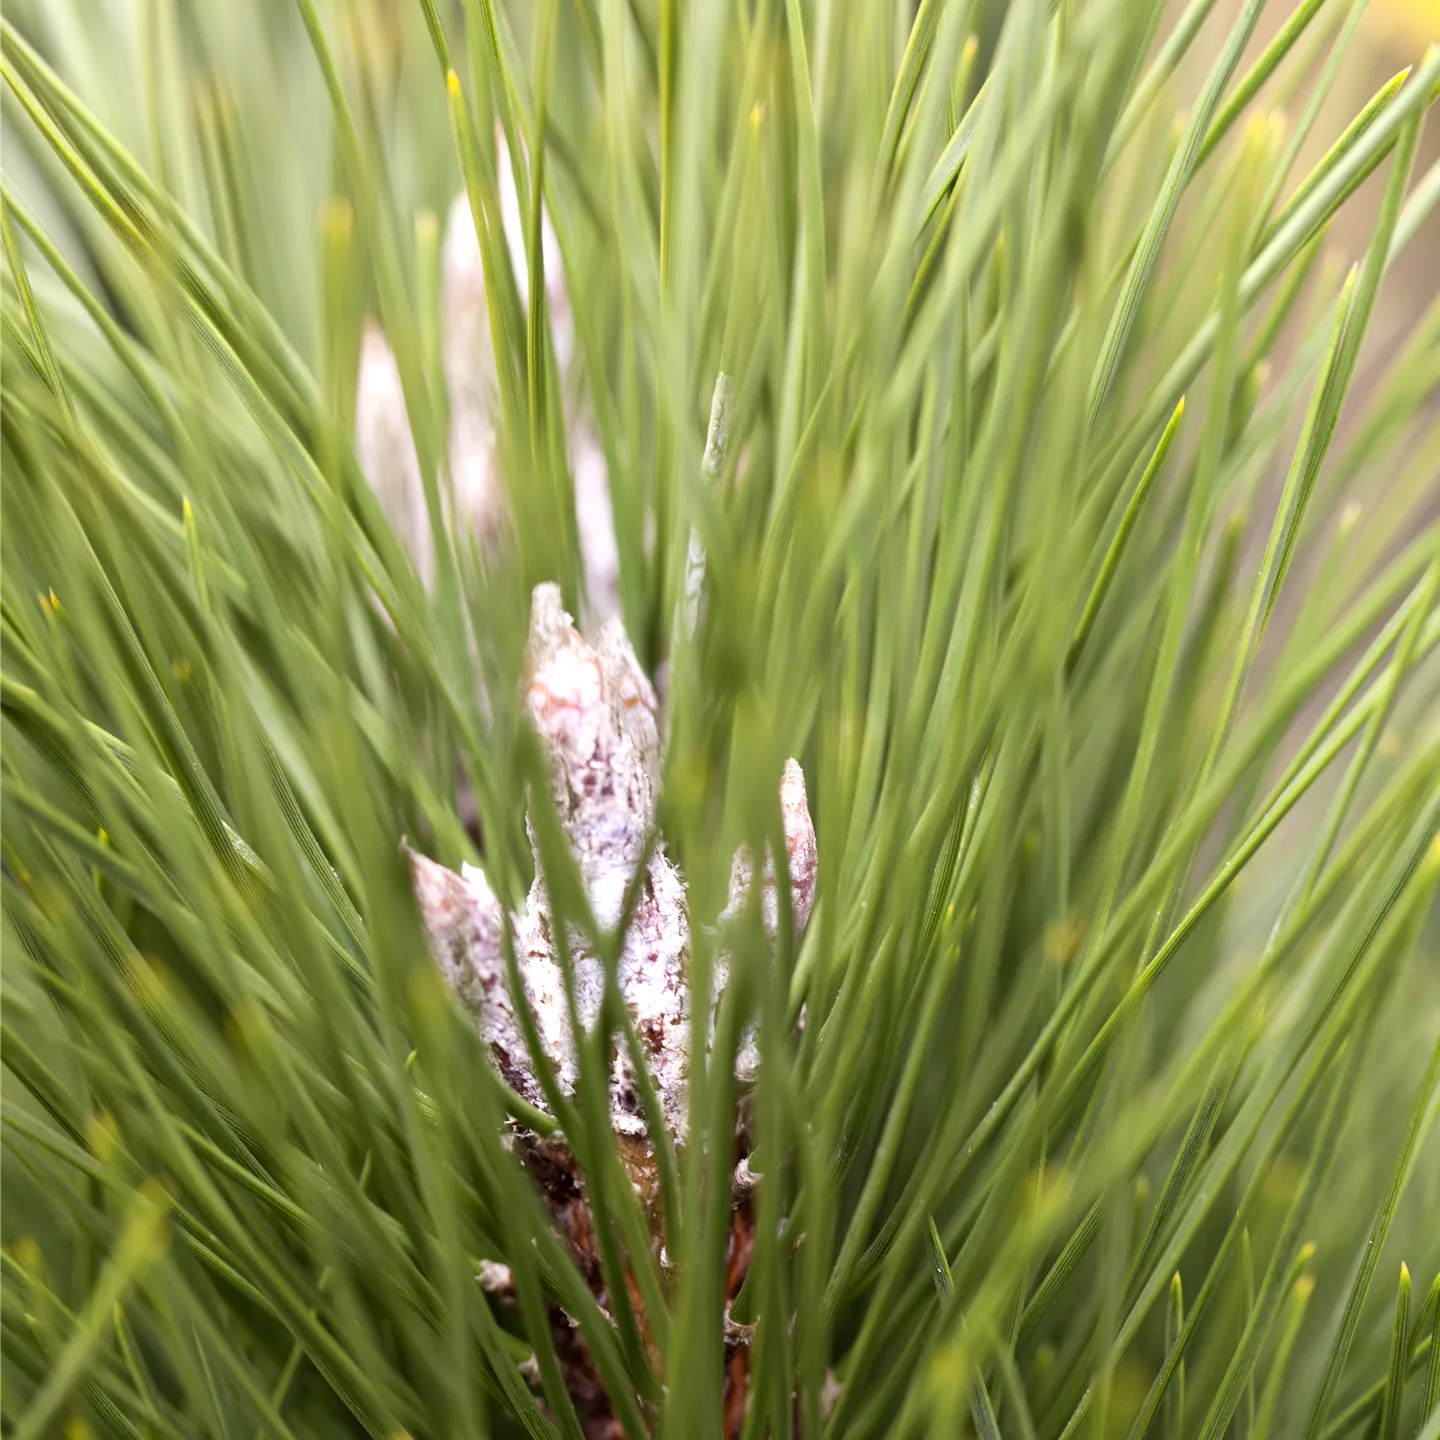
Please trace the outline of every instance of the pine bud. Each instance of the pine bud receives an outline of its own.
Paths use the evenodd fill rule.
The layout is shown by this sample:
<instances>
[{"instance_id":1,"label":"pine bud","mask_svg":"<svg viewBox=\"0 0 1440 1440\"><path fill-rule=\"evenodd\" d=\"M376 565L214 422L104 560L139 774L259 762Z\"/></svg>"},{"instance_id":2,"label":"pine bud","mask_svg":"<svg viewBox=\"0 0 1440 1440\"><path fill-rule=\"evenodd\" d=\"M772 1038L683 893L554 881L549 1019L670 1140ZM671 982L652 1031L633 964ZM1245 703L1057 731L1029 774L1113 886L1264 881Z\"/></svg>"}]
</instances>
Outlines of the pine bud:
<instances>
[{"instance_id":1,"label":"pine bud","mask_svg":"<svg viewBox=\"0 0 1440 1440\"><path fill-rule=\"evenodd\" d=\"M367 321L362 336L356 397L356 456L392 530L409 553L423 581L429 586L433 576L433 549L422 480L397 361L380 327Z\"/></svg>"},{"instance_id":2,"label":"pine bud","mask_svg":"<svg viewBox=\"0 0 1440 1440\"><path fill-rule=\"evenodd\" d=\"M498 381L479 238L468 197L463 193L451 204L444 243L442 293L442 349L450 411L449 457L456 498L456 513L487 543L503 523L504 499L497 458ZM569 462L572 473L577 529L591 615L598 620L619 612L619 560L605 457L591 423L575 418L569 426ZM547 211L541 207L541 241L547 305L563 400L569 384L574 347L574 323L558 242ZM521 303L528 306L529 284L524 222L520 212L513 168L503 136L497 130L497 175L502 225Z\"/></svg>"},{"instance_id":3,"label":"pine bud","mask_svg":"<svg viewBox=\"0 0 1440 1440\"><path fill-rule=\"evenodd\" d=\"M643 862L647 871L624 937L618 968L619 990L635 1024L672 1140L684 1138L690 1019L689 981L690 921L684 882L659 843L646 850L654 820L660 740L656 696L617 617L606 624L593 648L564 611L558 586L540 585L533 594L524 705L548 755L551 794L598 925L618 926L630 880ZM434 956L462 1005L472 1014L502 1076L525 1100L546 1104L509 994L500 906L481 872L467 865L459 876L423 857L411 856L415 892ZM536 876L523 913L510 919L519 972L546 1052L563 1091L572 1092L579 1074L563 975L554 950L554 918L536 853ZM785 766L780 793L796 927L802 930L812 907L818 861L801 767L792 759ZM604 968L581 933L567 935L580 1022L589 1028L601 1012ZM622 1049L612 1081L611 1122L618 1135L644 1142L648 1138L627 1056ZM768 858L761 877L761 902L772 937L779 913L774 868ZM753 1041L736 1067L744 1079L754 1070ZM720 955L715 972L721 989L729 966ZM743 903L749 870L739 892L732 888L731 903ZM737 872L749 864L737 856Z\"/></svg>"}]
</instances>

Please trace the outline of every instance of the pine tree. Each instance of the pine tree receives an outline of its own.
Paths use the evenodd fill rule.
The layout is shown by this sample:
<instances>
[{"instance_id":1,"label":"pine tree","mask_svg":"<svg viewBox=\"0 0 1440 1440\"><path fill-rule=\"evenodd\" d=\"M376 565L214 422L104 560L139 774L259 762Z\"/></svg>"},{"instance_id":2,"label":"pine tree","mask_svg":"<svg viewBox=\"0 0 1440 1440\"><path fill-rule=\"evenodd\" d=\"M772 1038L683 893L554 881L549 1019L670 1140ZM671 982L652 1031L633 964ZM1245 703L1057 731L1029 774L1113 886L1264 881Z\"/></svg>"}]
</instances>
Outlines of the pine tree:
<instances>
[{"instance_id":1,"label":"pine tree","mask_svg":"<svg viewBox=\"0 0 1440 1440\"><path fill-rule=\"evenodd\" d=\"M1157 0L863 1L13 0L0 27L5 109L0 627L3 1142L0 1397L6 1435L189 1440L472 1437L1259 1437L1440 1436L1440 1054L1440 519L1440 299L1405 296L1393 262L1425 245L1440 185L1421 133L1440 86L1437 46L1336 125L1332 103L1361 74L1364 0L1165 8ZM1373 323L1381 305L1409 307L1394 343Z\"/></svg>"}]
</instances>

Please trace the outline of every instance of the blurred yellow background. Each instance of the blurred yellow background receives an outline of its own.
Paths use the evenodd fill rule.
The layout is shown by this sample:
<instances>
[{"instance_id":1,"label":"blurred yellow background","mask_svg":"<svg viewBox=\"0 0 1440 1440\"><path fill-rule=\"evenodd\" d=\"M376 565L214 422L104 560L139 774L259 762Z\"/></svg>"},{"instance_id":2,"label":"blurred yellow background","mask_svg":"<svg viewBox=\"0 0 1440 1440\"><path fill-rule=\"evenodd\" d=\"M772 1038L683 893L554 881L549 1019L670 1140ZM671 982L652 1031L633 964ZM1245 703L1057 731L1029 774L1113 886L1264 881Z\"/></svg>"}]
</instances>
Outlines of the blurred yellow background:
<instances>
[{"instance_id":1,"label":"blurred yellow background","mask_svg":"<svg viewBox=\"0 0 1440 1440\"><path fill-rule=\"evenodd\" d=\"M1440 36L1440 0L1379 0L1371 6L1370 21L1371 33L1377 36L1390 35L1408 47L1421 48Z\"/></svg>"}]
</instances>

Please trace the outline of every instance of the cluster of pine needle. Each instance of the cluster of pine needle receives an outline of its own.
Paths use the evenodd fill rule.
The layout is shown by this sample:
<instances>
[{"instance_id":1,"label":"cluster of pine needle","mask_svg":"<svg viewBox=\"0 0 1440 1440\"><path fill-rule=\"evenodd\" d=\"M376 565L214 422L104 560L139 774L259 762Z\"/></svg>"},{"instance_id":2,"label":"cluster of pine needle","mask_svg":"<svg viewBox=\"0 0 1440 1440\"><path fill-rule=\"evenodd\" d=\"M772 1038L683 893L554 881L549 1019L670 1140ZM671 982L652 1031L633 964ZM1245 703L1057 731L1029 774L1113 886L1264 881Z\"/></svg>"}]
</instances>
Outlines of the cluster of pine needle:
<instances>
[{"instance_id":1,"label":"cluster of pine needle","mask_svg":"<svg viewBox=\"0 0 1440 1440\"><path fill-rule=\"evenodd\" d=\"M890 1437L1436 1440L1440 1433L1440 930L1440 419L1440 301L1423 296L1396 344L1365 343L1396 256L1433 236L1440 168L1416 163L1440 71L1435 47L1336 125L1365 43L1364 0L726 0L10 0L0 31L5 120L0 640L3 644L3 1184L0 1405L7 1437L126 1440ZM512 912L532 880L530 834L554 837L542 755L522 707L531 590L555 581L575 616L589 605L567 436L583 421L604 451L626 632L660 691L665 730L656 827L687 888L694 986L714 976L732 853L781 835L776 777L797 756L815 823L819 886L804 933L737 927L721 1025L691 1038L687 1126L655 1147L660 1217L626 1183L603 1095L624 1017L606 1009L575 1092L545 1114L508 1089L430 955L401 848L479 865ZM451 497L439 219L466 193L484 253L504 526L483 545ZM356 380L367 324L384 329L402 388L434 554L422 577L356 459ZM562 1127L606 1286L582 1269L515 1142ZM574 348L562 378L541 250L550 225L563 262ZM733 1167L741 1134L755 1182L744 1274L735 1268ZM726 375L730 429L721 464L705 462L712 393ZM507 238L496 176L510 156L520 219ZM754 1088L733 1083L744 1037L759 1045ZM596 1393L576 1394L566 1348L581 1347Z\"/></svg>"}]
</instances>

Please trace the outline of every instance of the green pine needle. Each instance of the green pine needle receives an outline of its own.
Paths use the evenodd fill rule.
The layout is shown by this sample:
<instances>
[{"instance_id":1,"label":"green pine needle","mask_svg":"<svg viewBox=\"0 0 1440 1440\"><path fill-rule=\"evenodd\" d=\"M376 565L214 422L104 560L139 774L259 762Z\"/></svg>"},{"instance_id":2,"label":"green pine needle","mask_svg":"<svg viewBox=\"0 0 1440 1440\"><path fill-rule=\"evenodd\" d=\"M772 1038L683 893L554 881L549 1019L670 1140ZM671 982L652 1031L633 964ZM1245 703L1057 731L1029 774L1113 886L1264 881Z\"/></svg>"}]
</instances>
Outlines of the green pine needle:
<instances>
[{"instance_id":1,"label":"green pine needle","mask_svg":"<svg viewBox=\"0 0 1440 1440\"><path fill-rule=\"evenodd\" d=\"M0 395L1 1413L5 1434L205 1440L474 1437L1181 1436L1440 1436L1440 1282L1412 1306L1410 1275L1436 1272L1440 878L1440 308L1396 265L1440 203L1440 166L1412 174L1440 83L1440 47L1418 56L1350 117L1332 118L1335 93L1365 94L1363 5L1243 3L1216 34L1209 0L1017 0L1013 4L439 0L13 0L0 27L5 120ZM610 603L664 699L657 833L687 883L692 1009L728 974L714 1026L689 1055L688 1128L672 1135L618 976L622 931L600 930L521 705L531 590L546 580L593 630ZM574 1015L574 946L603 957L607 991L566 1088L505 926L506 971L537 1082L523 1097L503 1079L426 946L401 843L450 867L479 863L505 906L520 908L539 855ZM820 860L815 910L793 939L787 884L773 945L754 904L723 914L736 846L784 855L775 777L792 754L805 774ZM479 524L459 442L449 219L474 222L483 425L498 520ZM606 1098L623 1049L655 1182L641 1195ZM516 1130L569 1153L567 1209L516 1159ZM589 567L596 465L615 521L613 599ZM402 526L363 433L390 422L406 480ZM761 1063L753 1094L737 1094L735 1056L753 1038ZM359 378L383 333L390 399ZM1400 1266L1396 1306L1371 1289Z\"/></svg>"}]
</instances>

